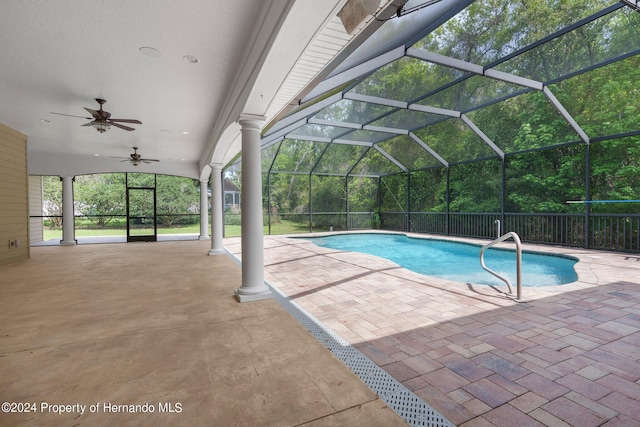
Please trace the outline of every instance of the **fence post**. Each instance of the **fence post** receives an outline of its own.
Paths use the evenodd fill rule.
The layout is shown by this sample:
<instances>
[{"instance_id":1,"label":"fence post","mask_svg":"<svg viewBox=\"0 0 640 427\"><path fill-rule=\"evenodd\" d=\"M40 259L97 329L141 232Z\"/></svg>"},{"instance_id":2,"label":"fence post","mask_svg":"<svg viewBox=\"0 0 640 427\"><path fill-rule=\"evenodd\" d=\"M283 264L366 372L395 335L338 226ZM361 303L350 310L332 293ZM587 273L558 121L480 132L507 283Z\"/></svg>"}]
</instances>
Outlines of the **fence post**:
<instances>
[{"instance_id":1,"label":"fence post","mask_svg":"<svg viewBox=\"0 0 640 427\"><path fill-rule=\"evenodd\" d=\"M585 147L585 201L591 201L590 186L590 144L586 142ZM585 215L584 246L587 250L590 246L590 203L585 203Z\"/></svg>"},{"instance_id":2,"label":"fence post","mask_svg":"<svg viewBox=\"0 0 640 427\"><path fill-rule=\"evenodd\" d=\"M406 229L407 233L412 231L411 220L411 201L410 197L411 187L411 172L407 172L407 220Z\"/></svg>"},{"instance_id":3,"label":"fence post","mask_svg":"<svg viewBox=\"0 0 640 427\"><path fill-rule=\"evenodd\" d=\"M450 234L450 168L447 164L446 169L446 215L445 234L448 235Z\"/></svg>"}]
</instances>

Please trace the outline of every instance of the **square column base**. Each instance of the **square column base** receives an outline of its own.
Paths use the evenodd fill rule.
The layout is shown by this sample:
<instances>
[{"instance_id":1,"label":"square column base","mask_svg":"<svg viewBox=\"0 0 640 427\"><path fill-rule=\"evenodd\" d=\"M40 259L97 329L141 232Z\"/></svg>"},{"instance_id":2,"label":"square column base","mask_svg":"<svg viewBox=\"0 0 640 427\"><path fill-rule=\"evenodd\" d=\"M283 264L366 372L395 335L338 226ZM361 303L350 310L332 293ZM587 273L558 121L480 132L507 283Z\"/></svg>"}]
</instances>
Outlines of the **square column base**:
<instances>
[{"instance_id":1,"label":"square column base","mask_svg":"<svg viewBox=\"0 0 640 427\"><path fill-rule=\"evenodd\" d=\"M264 292L256 294L244 294L238 293L239 289L235 289L235 295L239 302L247 302L263 300L272 298L273 294L268 290Z\"/></svg>"}]
</instances>

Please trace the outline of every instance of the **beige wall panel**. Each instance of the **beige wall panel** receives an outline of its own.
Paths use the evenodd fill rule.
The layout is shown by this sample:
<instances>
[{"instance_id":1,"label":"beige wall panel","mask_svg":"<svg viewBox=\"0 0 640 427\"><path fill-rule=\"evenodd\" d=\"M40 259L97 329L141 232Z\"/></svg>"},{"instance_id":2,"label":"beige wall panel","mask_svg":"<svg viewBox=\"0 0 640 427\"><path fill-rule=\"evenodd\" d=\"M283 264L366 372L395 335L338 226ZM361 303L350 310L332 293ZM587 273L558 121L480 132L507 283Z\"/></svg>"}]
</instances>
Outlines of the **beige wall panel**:
<instances>
[{"instance_id":1,"label":"beige wall panel","mask_svg":"<svg viewBox=\"0 0 640 427\"><path fill-rule=\"evenodd\" d=\"M26 145L27 141L26 136L12 129L0 124L0 266L29 258L29 206ZM17 247L9 243L19 241Z\"/></svg>"}]
</instances>

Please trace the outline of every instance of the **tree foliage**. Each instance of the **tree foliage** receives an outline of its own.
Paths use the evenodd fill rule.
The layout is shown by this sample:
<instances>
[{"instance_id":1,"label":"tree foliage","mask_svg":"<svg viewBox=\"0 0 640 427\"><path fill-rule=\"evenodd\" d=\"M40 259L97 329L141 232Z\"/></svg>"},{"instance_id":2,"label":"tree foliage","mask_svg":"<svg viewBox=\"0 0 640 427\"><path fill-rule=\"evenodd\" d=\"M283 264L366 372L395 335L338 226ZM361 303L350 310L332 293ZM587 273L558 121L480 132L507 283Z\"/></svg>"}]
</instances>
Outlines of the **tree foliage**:
<instances>
[{"instance_id":1,"label":"tree foliage","mask_svg":"<svg viewBox=\"0 0 640 427\"><path fill-rule=\"evenodd\" d=\"M193 179L181 177L165 175L157 175L156 192L158 218L158 222L166 226L171 226L184 220L181 215L187 214L200 213L199 181Z\"/></svg>"},{"instance_id":2,"label":"tree foliage","mask_svg":"<svg viewBox=\"0 0 640 427\"><path fill-rule=\"evenodd\" d=\"M74 185L74 200L76 213L86 217L97 226L104 227L115 218L126 214L125 181L125 175L121 173L110 173L108 174L99 174L85 175L76 177Z\"/></svg>"},{"instance_id":3,"label":"tree foliage","mask_svg":"<svg viewBox=\"0 0 640 427\"><path fill-rule=\"evenodd\" d=\"M54 228L62 226L62 184L60 178L56 176L42 176L42 182L43 216L47 216L49 221L50 227Z\"/></svg>"},{"instance_id":4,"label":"tree foliage","mask_svg":"<svg viewBox=\"0 0 640 427\"><path fill-rule=\"evenodd\" d=\"M326 201L333 196L339 204L348 192L346 203L350 211L365 210L375 211L380 197L382 210L398 212L409 208L414 211L499 212L504 202L506 212L585 212L583 205L567 205L567 200L600 199L640 199L640 136L636 136L640 111L640 42L640 15L627 6L564 33L566 29L606 7L601 0L478 0L412 47L543 82L552 94L483 76L466 75L463 71L409 57L393 61L367 76L349 90L355 93L460 111L498 148L491 147L465 120L409 110L393 111L392 107L344 99L320 111L314 118L410 130L449 164L448 168L408 136L374 134L362 129L340 135L336 127L304 125L309 135L376 143L381 150L332 143L325 151L326 143L285 140L268 162L279 173L270 175L270 201L282 211L303 212L309 207L309 183L312 179L312 194L314 211L334 206ZM592 205L593 212L632 212L633 205ZM562 113L565 109L589 138L587 143ZM345 181L310 178L323 172L341 175ZM387 153L410 171L411 178L382 153ZM519 50L554 34L552 38L523 52ZM505 175L503 195L502 161ZM556 97L562 107L553 104Z\"/></svg>"},{"instance_id":5,"label":"tree foliage","mask_svg":"<svg viewBox=\"0 0 640 427\"><path fill-rule=\"evenodd\" d=\"M192 214L200 213L199 181L193 179L174 176L139 173L108 173L77 176L74 183L74 214L84 216L97 227L105 227L115 219L127 215L127 184L132 190L130 194L131 215L136 216L153 216L153 199L145 188L156 188L156 205L157 221L167 227L181 223L197 221L197 217L191 218ZM43 214L54 216L51 220L53 226L61 224L61 218L54 217L62 215L62 187L59 176L44 176L43 181ZM133 191L140 188L144 190Z\"/></svg>"}]
</instances>

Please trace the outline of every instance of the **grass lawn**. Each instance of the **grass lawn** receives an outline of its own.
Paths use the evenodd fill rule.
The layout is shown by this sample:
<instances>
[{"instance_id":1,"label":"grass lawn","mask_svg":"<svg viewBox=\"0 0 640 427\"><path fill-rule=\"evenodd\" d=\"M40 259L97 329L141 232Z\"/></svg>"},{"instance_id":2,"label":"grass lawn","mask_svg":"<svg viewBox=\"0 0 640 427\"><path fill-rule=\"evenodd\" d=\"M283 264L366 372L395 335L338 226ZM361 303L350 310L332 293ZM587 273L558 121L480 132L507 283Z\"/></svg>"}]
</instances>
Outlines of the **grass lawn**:
<instances>
[{"instance_id":1,"label":"grass lawn","mask_svg":"<svg viewBox=\"0 0 640 427\"><path fill-rule=\"evenodd\" d=\"M111 236L126 236L126 228L76 228L74 236L78 237ZM309 232L308 224L303 224L284 220L271 225L271 234L292 234L305 233ZM177 226L168 228L159 226L157 231L159 235L176 234L200 234L200 224L194 224L186 226ZM43 240L62 239L62 232L61 228L50 229L49 227L44 227L43 236ZM225 237L236 237L241 236L241 225L225 225ZM264 226L264 234L267 235L269 230L267 225Z\"/></svg>"}]
</instances>

